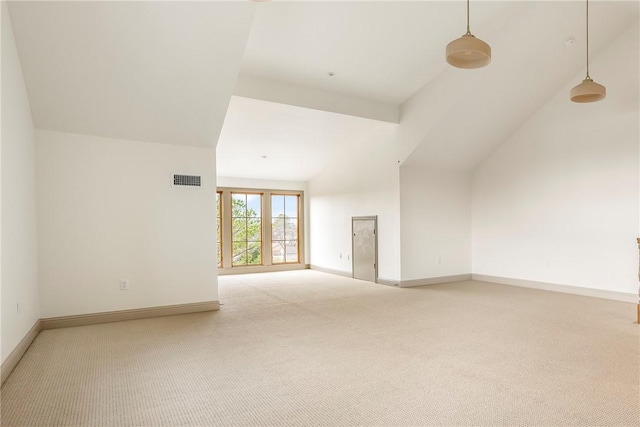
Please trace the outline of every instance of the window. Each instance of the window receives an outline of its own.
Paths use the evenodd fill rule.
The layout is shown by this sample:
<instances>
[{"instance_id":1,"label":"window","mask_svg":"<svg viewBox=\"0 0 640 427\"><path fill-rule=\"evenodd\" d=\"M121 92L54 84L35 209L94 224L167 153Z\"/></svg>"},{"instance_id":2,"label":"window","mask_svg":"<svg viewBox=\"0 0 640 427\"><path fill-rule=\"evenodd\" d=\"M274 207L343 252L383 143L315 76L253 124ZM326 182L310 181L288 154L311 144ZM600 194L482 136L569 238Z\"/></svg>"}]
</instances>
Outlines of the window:
<instances>
[{"instance_id":1,"label":"window","mask_svg":"<svg viewBox=\"0 0 640 427\"><path fill-rule=\"evenodd\" d=\"M272 250L272 264L295 263L299 263L299 243L298 238L299 230L298 226L299 206L299 195L284 195L272 194L271 196Z\"/></svg>"},{"instance_id":2,"label":"window","mask_svg":"<svg viewBox=\"0 0 640 427\"><path fill-rule=\"evenodd\" d=\"M217 242L217 264L218 268L222 268L223 265L222 260L222 193L217 191L216 196L216 210L217 216L216 214L217 219L216 223L217 227L216 226Z\"/></svg>"},{"instance_id":3,"label":"window","mask_svg":"<svg viewBox=\"0 0 640 427\"><path fill-rule=\"evenodd\" d=\"M304 195L303 191L218 187L216 196L217 214L217 234L218 266L220 275L266 271L276 271L304 269Z\"/></svg>"},{"instance_id":4,"label":"window","mask_svg":"<svg viewBox=\"0 0 640 427\"><path fill-rule=\"evenodd\" d=\"M262 194L246 193L231 193L232 223L232 266L255 265L262 265Z\"/></svg>"}]
</instances>

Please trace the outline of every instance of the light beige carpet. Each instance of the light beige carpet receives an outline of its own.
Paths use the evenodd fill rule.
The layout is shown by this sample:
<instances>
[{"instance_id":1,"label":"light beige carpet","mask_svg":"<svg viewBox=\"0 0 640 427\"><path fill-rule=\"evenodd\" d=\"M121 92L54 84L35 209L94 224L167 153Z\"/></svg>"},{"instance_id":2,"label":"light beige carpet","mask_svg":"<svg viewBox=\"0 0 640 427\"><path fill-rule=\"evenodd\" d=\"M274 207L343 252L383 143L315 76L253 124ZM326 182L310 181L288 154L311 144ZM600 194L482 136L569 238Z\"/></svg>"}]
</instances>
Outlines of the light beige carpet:
<instances>
[{"instance_id":1,"label":"light beige carpet","mask_svg":"<svg viewBox=\"0 0 640 427\"><path fill-rule=\"evenodd\" d=\"M46 331L42 331L2 389L2 426L38 425L129 426L180 425L631 425L640 425L640 327L634 323L635 308L633 304L477 282L466 282L400 289L309 271L220 277L221 311Z\"/></svg>"}]
</instances>

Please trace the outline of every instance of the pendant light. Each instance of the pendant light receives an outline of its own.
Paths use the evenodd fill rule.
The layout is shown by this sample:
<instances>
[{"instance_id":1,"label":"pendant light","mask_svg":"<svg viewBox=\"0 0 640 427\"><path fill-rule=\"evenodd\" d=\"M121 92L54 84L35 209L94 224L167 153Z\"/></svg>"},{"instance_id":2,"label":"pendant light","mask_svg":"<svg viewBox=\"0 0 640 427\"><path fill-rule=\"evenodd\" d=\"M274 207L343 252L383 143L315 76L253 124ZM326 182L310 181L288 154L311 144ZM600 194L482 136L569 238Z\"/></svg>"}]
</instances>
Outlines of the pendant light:
<instances>
[{"instance_id":1,"label":"pendant light","mask_svg":"<svg viewBox=\"0 0 640 427\"><path fill-rule=\"evenodd\" d=\"M586 0L586 48L587 70L585 79L578 85L571 89L570 96L571 101L579 103L586 103L595 102L604 99L606 95L606 89L604 86L597 83L592 80L589 74L589 2Z\"/></svg>"},{"instance_id":2,"label":"pendant light","mask_svg":"<svg viewBox=\"0 0 640 427\"><path fill-rule=\"evenodd\" d=\"M477 38L470 32L469 21L469 0L467 0L467 31L463 36L449 43L446 47L446 59L449 64L457 68L470 69L479 68L488 65L491 61L491 48L487 43Z\"/></svg>"}]
</instances>

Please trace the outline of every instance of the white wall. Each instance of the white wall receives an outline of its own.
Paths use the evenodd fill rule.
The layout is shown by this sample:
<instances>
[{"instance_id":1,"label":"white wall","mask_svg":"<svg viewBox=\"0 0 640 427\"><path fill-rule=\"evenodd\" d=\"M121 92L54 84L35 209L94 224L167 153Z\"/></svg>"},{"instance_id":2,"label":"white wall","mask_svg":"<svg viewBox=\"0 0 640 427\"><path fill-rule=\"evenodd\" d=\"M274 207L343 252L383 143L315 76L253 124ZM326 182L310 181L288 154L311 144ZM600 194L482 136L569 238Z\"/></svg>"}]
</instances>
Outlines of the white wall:
<instances>
[{"instance_id":1,"label":"white wall","mask_svg":"<svg viewBox=\"0 0 640 427\"><path fill-rule=\"evenodd\" d=\"M349 274L352 272L351 255L351 217L356 216L378 215L378 274L381 279L396 281L400 280L400 221L399 198L399 168L395 144L396 126L372 122L372 131L370 135L363 136L363 140L331 163L330 166L309 182L310 218L310 252L312 265Z\"/></svg>"},{"instance_id":2,"label":"white wall","mask_svg":"<svg viewBox=\"0 0 640 427\"><path fill-rule=\"evenodd\" d=\"M300 181L265 180L261 179L251 179L217 176L217 185L220 187L243 188L272 189L298 191L307 191L307 183Z\"/></svg>"},{"instance_id":3,"label":"white wall","mask_svg":"<svg viewBox=\"0 0 640 427\"><path fill-rule=\"evenodd\" d=\"M579 74L507 141L477 168L473 182L473 273L631 293L638 293L636 238L639 234L639 114L638 87L639 65L638 26L637 22L591 63L591 77L607 87L607 99L596 104L575 104L568 101L569 90L584 78L584 74Z\"/></svg>"},{"instance_id":4,"label":"white wall","mask_svg":"<svg viewBox=\"0 0 640 427\"><path fill-rule=\"evenodd\" d=\"M2 87L1 166L2 198L1 221L1 338L2 347L1 354L3 362L40 317L38 289L38 273L36 215L35 153L34 129L27 94L20 63L14 40L6 3L2 1L2 74L1 81Z\"/></svg>"},{"instance_id":5,"label":"white wall","mask_svg":"<svg viewBox=\"0 0 640 427\"><path fill-rule=\"evenodd\" d=\"M40 292L42 304L42 317L47 317L217 300L217 277L215 231L215 150L211 148L190 147L119 140L38 130L36 134L38 171L37 176L40 273ZM202 188L172 187L171 176L173 172L202 175ZM130 279L130 291L119 291L120 278Z\"/></svg>"},{"instance_id":6,"label":"white wall","mask_svg":"<svg viewBox=\"0 0 640 427\"><path fill-rule=\"evenodd\" d=\"M467 170L471 151L476 151L481 142L477 132L472 136L474 143L468 144L469 136L460 137L459 132L470 127L460 125L459 119L461 108L469 108L470 78L486 78L487 69L475 70L472 76L468 73L462 75L458 70L448 67L431 81L403 103L401 107L401 119L397 136L398 156L401 161L399 186L401 219L401 276L403 281L467 274L471 273L471 231L470 174ZM478 120L477 113L468 115ZM493 126L493 135L499 127Z\"/></svg>"},{"instance_id":7,"label":"white wall","mask_svg":"<svg viewBox=\"0 0 640 427\"><path fill-rule=\"evenodd\" d=\"M400 170L400 189L402 242L401 246L402 262L402 280L414 280L471 273L471 233L470 174L436 169L413 164L402 166Z\"/></svg>"}]
</instances>

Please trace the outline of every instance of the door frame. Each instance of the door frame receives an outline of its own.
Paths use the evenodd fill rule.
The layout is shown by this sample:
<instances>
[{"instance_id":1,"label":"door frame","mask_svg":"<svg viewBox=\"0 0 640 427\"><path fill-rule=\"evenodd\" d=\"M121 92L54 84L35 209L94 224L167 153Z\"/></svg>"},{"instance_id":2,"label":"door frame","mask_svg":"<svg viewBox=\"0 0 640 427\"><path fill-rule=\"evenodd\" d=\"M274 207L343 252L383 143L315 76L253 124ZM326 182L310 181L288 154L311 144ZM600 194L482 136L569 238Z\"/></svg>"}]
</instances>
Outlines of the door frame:
<instances>
[{"instance_id":1,"label":"door frame","mask_svg":"<svg viewBox=\"0 0 640 427\"><path fill-rule=\"evenodd\" d=\"M351 258L352 264L352 278L355 278L355 265L354 238L354 221L374 221L374 242L375 246L374 250L375 254L374 273L375 275L374 282L378 284L378 246L377 215L373 215L371 216L352 216L352 229L351 233L352 247L352 254Z\"/></svg>"}]
</instances>

